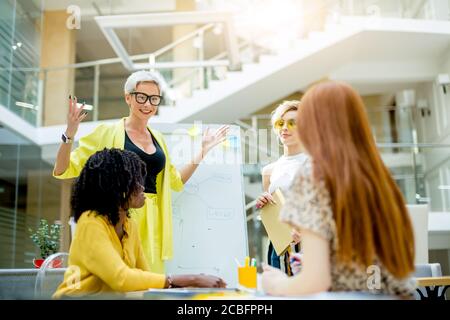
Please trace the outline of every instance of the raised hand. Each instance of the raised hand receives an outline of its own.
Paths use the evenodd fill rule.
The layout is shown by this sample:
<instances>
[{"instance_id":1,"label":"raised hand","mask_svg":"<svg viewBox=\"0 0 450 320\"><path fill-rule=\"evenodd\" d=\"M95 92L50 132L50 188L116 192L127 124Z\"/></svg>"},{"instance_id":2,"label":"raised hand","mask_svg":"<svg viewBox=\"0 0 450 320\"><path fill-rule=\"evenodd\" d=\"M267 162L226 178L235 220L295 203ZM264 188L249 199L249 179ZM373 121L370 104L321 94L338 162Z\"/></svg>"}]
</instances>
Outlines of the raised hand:
<instances>
[{"instance_id":1,"label":"raised hand","mask_svg":"<svg viewBox=\"0 0 450 320\"><path fill-rule=\"evenodd\" d=\"M69 96L69 109L67 117L67 125L66 134L68 137L73 139L78 129L80 123L85 119L87 115L87 111L83 111L84 104L84 102L82 106L78 107L77 104L77 99L74 95L74 97Z\"/></svg>"},{"instance_id":2,"label":"raised hand","mask_svg":"<svg viewBox=\"0 0 450 320\"><path fill-rule=\"evenodd\" d=\"M213 133L211 133L209 127L205 129L202 139L202 150L204 156L208 152L214 147L225 140L229 130L229 126L228 125L224 125L218 129Z\"/></svg>"}]
</instances>

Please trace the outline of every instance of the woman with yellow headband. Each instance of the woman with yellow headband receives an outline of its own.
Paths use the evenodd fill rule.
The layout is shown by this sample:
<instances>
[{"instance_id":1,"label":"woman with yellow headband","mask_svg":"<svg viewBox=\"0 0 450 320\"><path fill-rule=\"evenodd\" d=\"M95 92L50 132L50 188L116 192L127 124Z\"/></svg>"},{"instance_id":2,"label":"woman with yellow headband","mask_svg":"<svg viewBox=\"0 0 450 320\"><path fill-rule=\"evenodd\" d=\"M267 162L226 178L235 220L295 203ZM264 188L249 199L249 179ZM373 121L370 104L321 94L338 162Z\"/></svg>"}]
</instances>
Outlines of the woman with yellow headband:
<instances>
[{"instance_id":1,"label":"woman with yellow headband","mask_svg":"<svg viewBox=\"0 0 450 320\"><path fill-rule=\"evenodd\" d=\"M283 146L283 155L276 161L264 167L262 171L263 183L263 187L264 191L257 201L256 208L263 208L266 204L273 203L272 193L279 189L284 193L290 188L296 172L305 162L307 158L303 152L303 148L296 129L296 117L300 101L285 101L275 109L272 115L271 121L273 129ZM292 246L279 256L274 249L272 243L269 244L268 257L268 263L272 266L280 269L289 275L293 274L290 264L290 254L296 252L300 252L300 236L294 229L292 233L293 241Z\"/></svg>"},{"instance_id":2,"label":"woman with yellow headband","mask_svg":"<svg viewBox=\"0 0 450 320\"><path fill-rule=\"evenodd\" d=\"M208 151L226 139L229 126L224 126L213 133L206 130L202 139L202 148L192 161L179 171L172 165L163 135L148 125L149 120L155 115L162 98L163 87L165 82L159 74L147 71L137 71L129 76L124 87L125 101L129 108L129 116L111 124L101 124L90 133L79 140L79 146L71 152L71 147L80 123L87 115L82 106L78 107L76 97L69 97L69 110L66 130L62 136L62 143L59 148L53 173L57 179L67 179L77 177L80 173L89 157L97 151L107 148L116 148L135 152L146 164L147 174L144 187L146 200L142 208L131 210L131 216L137 222L140 237L146 258L151 270L158 273L164 273L164 261L172 258L173 252L171 190L181 191L184 185L192 175Z\"/></svg>"}]
</instances>

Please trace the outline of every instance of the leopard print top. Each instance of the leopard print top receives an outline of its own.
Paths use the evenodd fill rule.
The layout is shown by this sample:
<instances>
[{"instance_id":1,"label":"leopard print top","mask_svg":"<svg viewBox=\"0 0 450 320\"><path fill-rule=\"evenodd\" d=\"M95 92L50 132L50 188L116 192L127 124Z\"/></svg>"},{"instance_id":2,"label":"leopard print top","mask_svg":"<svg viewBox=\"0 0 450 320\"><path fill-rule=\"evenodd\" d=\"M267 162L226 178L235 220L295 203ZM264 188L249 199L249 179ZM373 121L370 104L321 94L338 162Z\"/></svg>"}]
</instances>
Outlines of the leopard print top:
<instances>
[{"instance_id":1,"label":"leopard print top","mask_svg":"<svg viewBox=\"0 0 450 320\"><path fill-rule=\"evenodd\" d=\"M372 266L366 268L355 263L351 264L343 264L337 261L337 254L338 236L331 206L331 200L327 189L323 180L318 182L314 180L311 160L308 160L306 164L299 169L289 192L287 192L285 204L280 214L280 219L298 229L306 229L315 233L325 239L330 243L331 274L332 282L330 291L367 291L367 292L399 296L407 298L413 298L416 285L415 281L411 278L399 279L395 278L379 261L375 260Z\"/></svg>"}]
</instances>

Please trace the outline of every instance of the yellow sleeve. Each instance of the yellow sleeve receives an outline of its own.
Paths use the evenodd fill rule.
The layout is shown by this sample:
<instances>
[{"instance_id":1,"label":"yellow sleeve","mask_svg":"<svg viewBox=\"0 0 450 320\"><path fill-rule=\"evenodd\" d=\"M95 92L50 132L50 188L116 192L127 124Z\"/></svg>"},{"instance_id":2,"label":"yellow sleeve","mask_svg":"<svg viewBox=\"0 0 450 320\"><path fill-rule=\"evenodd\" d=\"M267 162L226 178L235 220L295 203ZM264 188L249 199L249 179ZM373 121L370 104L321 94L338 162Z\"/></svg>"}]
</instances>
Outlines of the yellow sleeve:
<instances>
[{"instance_id":1,"label":"yellow sleeve","mask_svg":"<svg viewBox=\"0 0 450 320\"><path fill-rule=\"evenodd\" d=\"M146 258L144 254L144 252L141 241L140 240L138 228L134 220L129 219L129 223L132 224L134 240L136 244L137 249L136 258L136 268L146 271L151 271Z\"/></svg>"},{"instance_id":2,"label":"yellow sleeve","mask_svg":"<svg viewBox=\"0 0 450 320\"><path fill-rule=\"evenodd\" d=\"M171 189L177 192L178 192L182 191L184 186L183 181L182 181L180 172L177 169L171 162L169 166L170 170L170 177Z\"/></svg>"},{"instance_id":3,"label":"yellow sleeve","mask_svg":"<svg viewBox=\"0 0 450 320\"><path fill-rule=\"evenodd\" d=\"M146 271L150 271L149 264L148 266L147 260L144 254L144 252L142 248L142 245L140 244L138 249L138 253L136 259L136 267L139 269Z\"/></svg>"},{"instance_id":4,"label":"yellow sleeve","mask_svg":"<svg viewBox=\"0 0 450 320\"><path fill-rule=\"evenodd\" d=\"M122 292L144 290L151 288L163 288L166 280L165 275L145 271L127 266L113 246L106 230L101 224L92 221L89 223L85 223L80 226L83 230L77 230L77 234L83 251L80 258L81 262L86 266L87 270L101 279L110 287L115 291Z\"/></svg>"},{"instance_id":5,"label":"yellow sleeve","mask_svg":"<svg viewBox=\"0 0 450 320\"><path fill-rule=\"evenodd\" d=\"M87 135L80 138L79 142L78 147L71 152L69 165L65 172L60 175L56 175L53 171L53 176L58 179L68 179L78 177L85 164L91 155L100 150L103 149L102 144L102 136L105 131L105 125L99 125L94 131Z\"/></svg>"}]
</instances>

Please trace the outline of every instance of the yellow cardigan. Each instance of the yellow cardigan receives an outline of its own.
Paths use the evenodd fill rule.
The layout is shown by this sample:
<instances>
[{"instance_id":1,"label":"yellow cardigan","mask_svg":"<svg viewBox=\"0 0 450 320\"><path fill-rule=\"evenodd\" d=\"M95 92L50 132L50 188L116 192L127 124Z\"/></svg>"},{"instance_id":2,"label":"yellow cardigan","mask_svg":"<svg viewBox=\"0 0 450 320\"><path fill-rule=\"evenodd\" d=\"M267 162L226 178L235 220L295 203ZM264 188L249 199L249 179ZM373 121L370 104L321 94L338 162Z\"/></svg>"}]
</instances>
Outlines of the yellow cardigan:
<instances>
[{"instance_id":1,"label":"yellow cardigan","mask_svg":"<svg viewBox=\"0 0 450 320\"><path fill-rule=\"evenodd\" d=\"M124 226L125 233L121 242L113 226L106 217L91 211L83 212L78 222L74 238L70 248L69 261L69 267L64 276L64 281L58 288L53 297L58 298L65 296L76 296L114 292L122 292L144 290L151 288L164 288L165 280L165 275L149 272L149 268L140 243L136 223L130 219L126 219Z\"/></svg>"},{"instance_id":2,"label":"yellow cardigan","mask_svg":"<svg viewBox=\"0 0 450 320\"><path fill-rule=\"evenodd\" d=\"M162 260L167 260L173 258L173 238L172 215L171 189L179 193L183 188L183 183L179 172L171 163L166 144L163 135L158 131L148 128L162 149L166 157L165 168L157 176L156 182L157 198L157 204L162 216L162 232L161 236L162 242ZM125 131L124 122L126 118L123 118L116 123L99 125L93 132L81 138L78 147L74 150L71 153L69 166L65 172L58 176L53 173L53 176L59 179L67 179L79 176L81 171L89 157L96 152L106 148L113 148L124 149L125 137Z\"/></svg>"}]
</instances>

